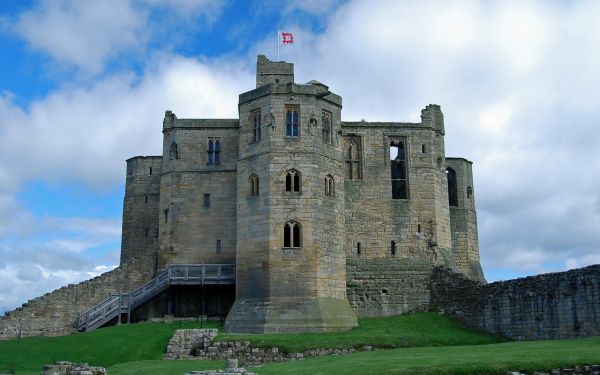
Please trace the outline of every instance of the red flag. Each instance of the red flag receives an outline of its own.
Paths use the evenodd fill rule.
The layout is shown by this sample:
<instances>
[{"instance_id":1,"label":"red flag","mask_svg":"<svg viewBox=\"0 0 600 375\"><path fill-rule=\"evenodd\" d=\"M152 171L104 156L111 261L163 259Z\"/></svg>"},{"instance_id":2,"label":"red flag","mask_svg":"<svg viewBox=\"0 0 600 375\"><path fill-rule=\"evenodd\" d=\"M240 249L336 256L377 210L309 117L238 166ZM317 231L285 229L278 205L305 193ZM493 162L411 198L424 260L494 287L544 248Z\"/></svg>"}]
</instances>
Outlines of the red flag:
<instances>
[{"instance_id":1,"label":"red flag","mask_svg":"<svg viewBox=\"0 0 600 375\"><path fill-rule=\"evenodd\" d=\"M293 44L294 42L294 38L292 33L286 32L280 32L280 36L279 38L280 44L285 45Z\"/></svg>"}]
</instances>

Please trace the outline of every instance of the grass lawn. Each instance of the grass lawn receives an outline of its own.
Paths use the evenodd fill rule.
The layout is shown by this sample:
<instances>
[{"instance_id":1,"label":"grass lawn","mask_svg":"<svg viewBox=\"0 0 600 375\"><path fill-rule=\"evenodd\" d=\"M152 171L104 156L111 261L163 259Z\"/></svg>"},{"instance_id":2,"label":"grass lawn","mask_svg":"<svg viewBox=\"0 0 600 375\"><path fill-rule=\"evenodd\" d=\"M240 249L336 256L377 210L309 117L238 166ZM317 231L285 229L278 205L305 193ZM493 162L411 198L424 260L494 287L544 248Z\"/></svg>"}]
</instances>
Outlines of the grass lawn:
<instances>
[{"instance_id":1,"label":"grass lawn","mask_svg":"<svg viewBox=\"0 0 600 375\"><path fill-rule=\"evenodd\" d=\"M129 362L115 365L107 368L108 375L160 375L171 374L182 375L189 371L196 370L223 369L224 367L224 361L211 361L179 360L175 361L157 360L148 360L142 361Z\"/></svg>"},{"instance_id":2,"label":"grass lawn","mask_svg":"<svg viewBox=\"0 0 600 375\"><path fill-rule=\"evenodd\" d=\"M264 347L277 347L287 352L301 352L308 349L319 348L360 348L365 345L369 345L380 348L391 348L437 346L466 345L481 345L509 341L504 338L468 328L450 317L434 313L416 313L398 316L382 318L363 319L359 321L360 326L348 332L324 334L277 334L249 335L219 334L216 339L220 341L251 341L253 346Z\"/></svg>"},{"instance_id":3,"label":"grass lawn","mask_svg":"<svg viewBox=\"0 0 600 375\"><path fill-rule=\"evenodd\" d=\"M339 356L324 357L304 360L291 363L282 363L266 365L253 370L261 375L278 374L306 375L368 374L505 374L510 370L532 371L588 364L600 364L600 337L587 339L544 341L512 342L497 344L473 346L431 347L393 349Z\"/></svg>"},{"instance_id":4,"label":"grass lawn","mask_svg":"<svg viewBox=\"0 0 600 375\"><path fill-rule=\"evenodd\" d=\"M85 362L95 366L109 367L116 364L134 361L160 359L165 352L169 340L177 328L200 328L200 324L196 322L176 322L171 324L157 323L148 323L116 326L99 329L91 332L59 337L31 337L19 339L0 341L0 374L14 367L18 375L23 371L32 371L39 375L43 365L52 363L56 360L63 360L75 362ZM218 327L216 323L209 323L214 328ZM203 326L207 326L206 321Z\"/></svg>"}]
</instances>

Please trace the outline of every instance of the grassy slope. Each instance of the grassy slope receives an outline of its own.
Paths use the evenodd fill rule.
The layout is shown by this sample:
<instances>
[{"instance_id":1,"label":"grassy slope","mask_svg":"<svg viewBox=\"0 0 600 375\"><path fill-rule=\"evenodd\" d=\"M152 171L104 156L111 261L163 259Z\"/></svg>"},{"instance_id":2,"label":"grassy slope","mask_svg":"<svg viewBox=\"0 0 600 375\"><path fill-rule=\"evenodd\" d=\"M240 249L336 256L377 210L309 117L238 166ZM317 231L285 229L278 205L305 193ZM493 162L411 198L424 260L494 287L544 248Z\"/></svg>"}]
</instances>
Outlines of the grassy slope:
<instances>
[{"instance_id":1,"label":"grassy slope","mask_svg":"<svg viewBox=\"0 0 600 375\"><path fill-rule=\"evenodd\" d=\"M507 340L500 337L467 328L455 320L436 313L419 313L385 318L364 319L360 320L360 326L348 332L325 334L288 334L242 335L220 334L216 339L221 341L246 340L251 341L254 346L265 347L277 347L287 352L299 352L314 348L359 348L365 345L370 345L380 348L390 348L436 346L461 345L478 345L502 342Z\"/></svg>"},{"instance_id":2,"label":"grassy slope","mask_svg":"<svg viewBox=\"0 0 600 375\"><path fill-rule=\"evenodd\" d=\"M352 373L357 375L364 374L471 374L479 373L488 374L505 374L509 370L533 371L587 364L598 364L600 356L600 337L586 339L546 341L512 342L491 345L415 348L394 349L340 356L315 358L291 363L270 364L254 370L261 375L278 374L309 374L313 375L324 374L331 375Z\"/></svg>"},{"instance_id":3,"label":"grassy slope","mask_svg":"<svg viewBox=\"0 0 600 375\"><path fill-rule=\"evenodd\" d=\"M166 346L174 331L180 327L180 322L167 324L156 323L125 325L104 328L88 333L78 334L60 337L34 337L12 340L0 341L0 373L9 369L13 366L17 370L27 370L39 373L43 365L52 363L56 360L64 360L78 362L84 362L94 365L104 367L131 361L154 359L160 359L165 352ZM181 328L200 328L200 324L195 322L181 322Z\"/></svg>"}]
</instances>

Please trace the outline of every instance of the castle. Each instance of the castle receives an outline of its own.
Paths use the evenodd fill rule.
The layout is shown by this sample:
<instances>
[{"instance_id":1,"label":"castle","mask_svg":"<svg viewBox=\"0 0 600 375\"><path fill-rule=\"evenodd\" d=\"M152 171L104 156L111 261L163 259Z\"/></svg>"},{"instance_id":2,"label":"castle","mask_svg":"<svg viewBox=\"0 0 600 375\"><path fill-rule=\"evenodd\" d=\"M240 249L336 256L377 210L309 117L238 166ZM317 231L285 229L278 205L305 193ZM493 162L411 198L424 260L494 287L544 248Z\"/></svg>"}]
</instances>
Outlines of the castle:
<instances>
[{"instance_id":1,"label":"castle","mask_svg":"<svg viewBox=\"0 0 600 375\"><path fill-rule=\"evenodd\" d=\"M356 325L357 316L384 316L430 308L430 278L435 267L444 266L476 282L484 282L479 256L472 163L464 158L446 158L444 147L444 120L439 105L428 105L421 113L421 123L341 121L342 98L318 81L295 84L293 63L271 61L261 55L257 61L256 88L239 95L239 119L180 119L167 110L163 123L164 138L162 156L138 156L127 160L120 267L93 280L65 287L30 302L0 320L0 336L65 333L73 329L73 321L86 313L86 319L106 307L93 307L110 294L117 315L105 315L96 325L107 323L111 319L145 320L160 316L227 315L225 329L232 332L317 332L346 330ZM226 270L236 270L228 283L221 273ZM137 292L147 295L133 304ZM215 279L206 276L211 270L219 274ZM184 271L185 279L172 276Z\"/></svg>"}]
</instances>

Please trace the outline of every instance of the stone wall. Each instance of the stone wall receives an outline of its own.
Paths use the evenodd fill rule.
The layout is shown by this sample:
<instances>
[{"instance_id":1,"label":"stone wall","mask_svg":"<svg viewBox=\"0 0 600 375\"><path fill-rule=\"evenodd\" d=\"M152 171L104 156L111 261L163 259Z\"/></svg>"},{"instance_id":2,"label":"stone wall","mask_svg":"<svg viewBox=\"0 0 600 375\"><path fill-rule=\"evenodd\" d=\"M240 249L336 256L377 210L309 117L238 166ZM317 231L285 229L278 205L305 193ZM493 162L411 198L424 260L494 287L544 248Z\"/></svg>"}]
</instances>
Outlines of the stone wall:
<instances>
[{"instance_id":1,"label":"stone wall","mask_svg":"<svg viewBox=\"0 0 600 375\"><path fill-rule=\"evenodd\" d=\"M84 312L96 304L107 298L110 293L127 292L139 286L150 279L153 274L147 270L151 267L146 262L140 260L128 263L94 278L77 284L71 284L31 300L14 310L6 312L4 316L0 318L0 339L5 339L39 335L50 336L66 335L74 331L74 323L77 315Z\"/></svg>"},{"instance_id":2,"label":"stone wall","mask_svg":"<svg viewBox=\"0 0 600 375\"><path fill-rule=\"evenodd\" d=\"M351 306L359 317L376 317L397 315L413 311L424 311L429 310L430 298L428 289L433 268L433 264L429 261L408 258L404 259L384 259L350 258L347 261L347 295Z\"/></svg>"},{"instance_id":3,"label":"stone wall","mask_svg":"<svg viewBox=\"0 0 600 375\"><path fill-rule=\"evenodd\" d=\"M475 328L520 340L563 339L591 336L600 334L600 264L558 273L551 273L483 285L466 278L445 268L436 268L432 276L431 289L431 306L444 311L468 325Z\"/></svg>"},{"instance_id":4,"label":"stone wall","mask_svg":"<svg viewBox=\"0 0 600 375\"><path fill-rule=\"evenodd\" d=\"M90 366L85 363L72 363L64 361L60 361L53 365L44 365L41 375L106 375L107 373L106 369L102 367L96 367Z\"/></svg>"}]
</instances>

